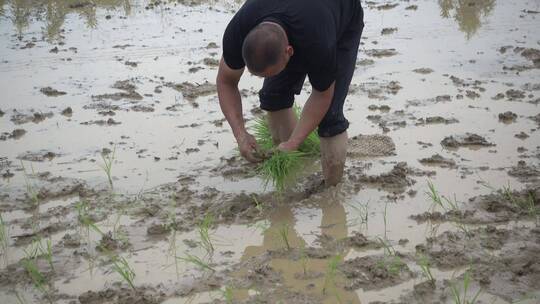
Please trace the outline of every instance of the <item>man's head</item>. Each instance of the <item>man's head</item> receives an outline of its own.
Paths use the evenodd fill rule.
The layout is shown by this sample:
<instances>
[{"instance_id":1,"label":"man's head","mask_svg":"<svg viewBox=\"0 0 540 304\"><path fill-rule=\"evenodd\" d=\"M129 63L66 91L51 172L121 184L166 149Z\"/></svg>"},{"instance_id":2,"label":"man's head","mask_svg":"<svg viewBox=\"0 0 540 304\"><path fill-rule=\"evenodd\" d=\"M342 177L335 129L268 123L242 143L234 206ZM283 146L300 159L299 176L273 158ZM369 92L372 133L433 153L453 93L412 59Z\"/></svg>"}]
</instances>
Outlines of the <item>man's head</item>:
<instances>
[{"instance_id":1,"label":"man's head","mask_svg":"<svg viewBox=\"0 0 540 304\"><path fill-rule=\"evenodd\" d=\"M276 75L284 69L294 52L292 46L289 45L286 33L282 27L276 23L270 22L262 22L250 31L244 40L242 48L242 56L249 71L255 75L265 77Z\"/></svg>"}]
</instances>

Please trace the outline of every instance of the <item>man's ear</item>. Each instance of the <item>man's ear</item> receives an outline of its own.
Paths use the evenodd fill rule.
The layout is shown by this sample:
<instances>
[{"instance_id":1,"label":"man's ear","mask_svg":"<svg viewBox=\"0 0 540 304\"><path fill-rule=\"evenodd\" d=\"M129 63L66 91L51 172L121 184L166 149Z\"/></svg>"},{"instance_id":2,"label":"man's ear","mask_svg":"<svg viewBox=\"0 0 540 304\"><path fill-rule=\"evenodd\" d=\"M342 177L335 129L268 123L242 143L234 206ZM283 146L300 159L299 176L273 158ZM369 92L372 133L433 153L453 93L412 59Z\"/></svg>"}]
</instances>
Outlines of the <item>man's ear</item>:
<instances>
[{"instance_id":1,"label":"man's ear","mask_svg":"<svg viewBox=\"0 0 540 304\"><path fill-rule=\"evenodd\" d=\"M294 52L294 50L292 46L288 45L286 49L286 52L289 57L293 56Z\"/></svg>"}]
</instances>

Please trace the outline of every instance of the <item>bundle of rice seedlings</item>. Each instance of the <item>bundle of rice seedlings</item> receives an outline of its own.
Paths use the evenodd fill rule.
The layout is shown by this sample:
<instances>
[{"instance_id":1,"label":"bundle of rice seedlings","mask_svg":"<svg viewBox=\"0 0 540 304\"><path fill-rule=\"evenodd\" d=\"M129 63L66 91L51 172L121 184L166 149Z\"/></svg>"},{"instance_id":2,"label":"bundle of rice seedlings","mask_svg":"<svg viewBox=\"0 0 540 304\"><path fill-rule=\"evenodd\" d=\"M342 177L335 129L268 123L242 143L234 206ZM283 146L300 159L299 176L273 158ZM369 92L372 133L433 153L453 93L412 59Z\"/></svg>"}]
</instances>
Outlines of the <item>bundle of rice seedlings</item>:
<instances>
[{"instance_id":1,"label":"bundle of rice seedlings","mask_svg":"<svg viewBox=\"0 0 540 304\"><path fill-rule=\"evenodd\" d=\"M316 130L311 133L300 146L298 151L286 152L276 150L258 166L257 171L262 177L266 187L270 182L280 194L284 191L286 182L292 180L301 169L303 160L307 158L319 155L320 147L320 141ZM260 148L264 151L271 151L275 148L268 123L265 117L261 117L255 121L254 130L254 135ZM295 106L294 110L298 118L300 114L300 108Z\"/></svg>"}]
</instances>

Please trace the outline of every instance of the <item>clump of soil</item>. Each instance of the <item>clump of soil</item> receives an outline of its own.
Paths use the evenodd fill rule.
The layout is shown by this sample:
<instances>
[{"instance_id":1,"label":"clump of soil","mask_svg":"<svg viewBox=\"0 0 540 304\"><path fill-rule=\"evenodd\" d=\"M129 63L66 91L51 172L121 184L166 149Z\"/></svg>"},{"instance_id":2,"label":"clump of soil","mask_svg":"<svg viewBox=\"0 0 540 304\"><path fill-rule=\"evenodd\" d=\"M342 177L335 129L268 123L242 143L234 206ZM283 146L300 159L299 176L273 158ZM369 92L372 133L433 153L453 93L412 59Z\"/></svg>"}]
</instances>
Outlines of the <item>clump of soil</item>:
<instances>
[{"instance_id":1,"label":"clump of soil","mask_svg":"<svg viewBox=\"0 0 540 304\"><path fill-rule=\"evenodd\" d=\"M368 108L369 110L374 111L378 110L382 112L388 112L390 111L390 107L387 105L383 105L379 106L375 105L371 104L373 105L369 105Z\"/></svg>"},{"instance_id":2,"label":"clump of soil","mask_svg":"<svg viewBox=\"0 0 540 304\"><path fill-rule=\"evenodd\" d=\"M396 3L387 3L385 4L376 6L376 9L381 10L389 10L394 8L398 6L400 4Z\"/></svg>"},{"instance_id":3,"label":"clump of soil","mask_svg":"<svg viewBox=\"0 0 540 304\"><path fill-rule=\"evenodd\" d=\"M391 137L384 135L374 134L372 135L358 135L353 137L349 139L347 155L350 157L369 157L386 156L390 156L395 154L395 145Z\"/></svg>"},{"instance_id":4,"label":"clump of soil","mask_svg":"<svg viewBox=\"0 0 540 304\"><path fill-rule=\"evenodd\" d=\"M96 292L94 291L88 291L80 295L78 299L81 304L155 304L160 303L164 300L158 292L147 287L138 287L136 291L127 288L115 289L110 288Z\"/></svg>"},{"instance_id":5,"label":"clump of soil","mask_svg":"<svg viewBox=\"0 0 540 304\"><path fill-rule=\"evenodd\" d=\"M406 162L400 162L394 166L390 172L380 174L380 175L369 176L362 174L356 176L354 175L350 176L350 179L354 182L358 182L368 184L372 184L379 185L383 189L389 190L395 192L404 192L406 187L410 186L416 182L407 176L410 172Z\"/></svg>"},{"instance_id":6,"label":"clump of soil","mask_svg":"<svg viewBox=\"0 0 540 304\"><path fill-rule=\"evenodd\" d=\"M112 232L110 230L109 232L103 235L99 243L96 247L96 250L105 252L110 251L114 251L119 249L124 250L128 248L129 247L129 243L128 242L124 240L120 240L113 238Z\"/></svg>"},{"instance_id":7,"label":"clump of soil","mask_svg":"<svg viewBox=\"0 0 540 304\"><path fill-rule=\"evenodd\" d=\"M439 116L432 116L430 117L422 118L418 119L417 124L417 125L432 124L449 124L456 123L460 122L456 119L454 118L446 118Z\"/></svg>"},{"instance_id":8,"label":"clump of soil","mask_svg":"<svg viewBox=\"0 0 540 304\"><path fill-rule=\"evenodd\" d=\"M61 91L54 89L51 87L44 87L40 89L40 92L49 97L55 97L67 94L66 92Z\"/></svg>"},{"instance_id":9,"label":"clump of soil","mask_svg":"<svg viewBox=\"0 0 540 304\"><path fill-rule=\"evenodd\" d=\"M23 124L30 122L37 123L44 121L45 119L53 117L54 114L51 112L41 113L43 112L36 112L24 113L16 111L13 112L16 112L12 115L10 119L13 123L18 125Z\"/></svg>"},{"instance_id":10,"label":"clump of soil","mask_svg":"<svg viewBox=\"0 0 540 304\"><path fill-rule=\"evenodd\" d=\"M489 142L483 137L479 135L472 133L467 133L463 135L449 136L444 138L441 142L441 146L448 148L457 148L465 146L494 146L495 144Z\"/></svg>"},{"instance_id":11,"label":"clump of soil","mask_svg":"<svg viewBox=\"0 0 540 304\"><path fill-rule=\"evenodd\" d=\"M525 92L524 92L520 90L512 89L510 89L505 92L505 94L506 98L511 101L518 100L525 98L526 96Z\"/></svg>"},{"instance_id":12,"label":"clump of soil","mask_svg":"<svg viewBox=\"0 0 540 304\"><path fill-rule=\"evenodd\" d=\"M71 107L69 107L65 108L64 110L62 110L61 114L65 116L70 117L73 113L73 111Z\"/></svg>"},{"instance_id":13,"label":"clump of soil","mask_svg":"<svg viewBox=\"0 0 540 304\"><path fill-rule=\"evenodd\" d=\"M412 70L416 73L423 74L429 74L433 72L434 72L434 70L430 68L419 68Z\"/></svg>"},{"instance_id":14,"label":"clump of soil","mask_svg":"<svg viewBox=\"0 0 540 304\"><path fill-rule=\"evenodd\" d=\"M397 55L399 53L394 49L369 49L371 50L366 50L365 53L367 56L379 58L385 57L389 57Z\"/></svg>"},{"instance_id":15,"label":"clump of soil","mask_svg":"<svg viewBox=\"0 0 540 304\"><path fill-rule=\"evenodd\" d=\"M111 126L121 124L121 122L118 122L113 119L114 118L110 118L107 120L96 120L80 123L83 125L92 125L107 126Z\"/></svg>"},{"instance_id":16,"label":"clump of soil","mask_svg":"<svg viewBox=\"0 0 540 304\"><path fill-rule=\"evenodd\" d=\"M135 91L137 86L133 85L130 80L125 80L121 81L117 81L112 87L112 88L124 91L110 94L93 95L91 99L98 101L106 100L108 99L116 101L124 99L133 100L141 100L144 98L139 93Z\"/></svg>"},{"instance_id":17,"label":"clump of soil","mask_svg":"<svg viewBox=\"0 0 540 304\"><path fill-rule=\"evenodd\" d=\"M517 114L514 113L510 111L506 111L508 112L501 113L500 112L498 116L499 120L505 123L507 123L514 122L517 118Z\"/></svg>"},{"instance_id":18,"label":"clump of soil","mask_svg":"<svg viewBox=\"0 0 540 304\"><path fill-rule=\"evenodd\" d=\"M173 88L178 91L182 93L185 98L189 100L194 100L199 97L208 95L216 93L216 85L210 83L207 81L201 84L197 84L186 82L180 84L168 83L166 85Z\"/></svg>"},{"instance_id":19,"label":"clump of soil","mask_svg":"<svg viewBox=\"0 0 540 304\"><path fill-rule=\"evenodd\" d=\"M419 162L426 165L436 165L445 168L453 167L457 166L454 160L449 158L445 158L442 156L438 154L434 154L434 155L428 158L424 158L419 160Z\"/></svg>"},{"instance_id":20,"label":"clump of soil","mask_svg":"<svg viewBox=\"0 0 540 304\"><path fill-rule=\"evenodd\" d=\"M398 28L383 28L381 31L381 35L387 35L392 34L398 31Z\"/></svg>"},{"instance_id":21,"label":"clump of soil","mask_svg":"<svg viewBox=\"0 0 540 304\"><path fill-rule=\"evenodd\" d=\"M42 162L47 160L50 161L56 157L58 156L58 154L54 152L46 150L41 150L37 151L28 151L24 153L17 156L17 159L34 162Z\"/></svg>"},{"instance_id":22,"label":"clump of soil","mask_svg":"<svg viewBox=\"0 0 540 304\"><path fill-rule=\"evenodd\" d=\"M532 183L537 182L540 178L540 171L536 167L527 165L526 161L520 160L517 165L518 166L513 167L508 171L508 175L515 177L521 182L526 183Z\"/></svg>"},{"instance_id":23,"label":"clump of soil","mask_svg":"<svg viewBox=\"0 0 540 304\"><path fill-rule=\"evenodd\" d=\"M8 139L19 139L26 134L26 130L22 129L14 129L11 133L7 132L4 132L0 134L0 140L3 141L7 140Z\"/></svg>"},{"instance_id":24,"label":"clump of soil","mask_svg":"<svg viewBox=\"0 0 540 304\"><path fill-rule=\"evenodd\" d=\"M397 256L369 256L361 257L346 261L339 266L340 271L345 275L347 282L345 288L349 290L356 290L360 288L367 290L379 289L393 286L406 281L414 277L414 275L403 261Z\"/></svg>"}]
</instances>

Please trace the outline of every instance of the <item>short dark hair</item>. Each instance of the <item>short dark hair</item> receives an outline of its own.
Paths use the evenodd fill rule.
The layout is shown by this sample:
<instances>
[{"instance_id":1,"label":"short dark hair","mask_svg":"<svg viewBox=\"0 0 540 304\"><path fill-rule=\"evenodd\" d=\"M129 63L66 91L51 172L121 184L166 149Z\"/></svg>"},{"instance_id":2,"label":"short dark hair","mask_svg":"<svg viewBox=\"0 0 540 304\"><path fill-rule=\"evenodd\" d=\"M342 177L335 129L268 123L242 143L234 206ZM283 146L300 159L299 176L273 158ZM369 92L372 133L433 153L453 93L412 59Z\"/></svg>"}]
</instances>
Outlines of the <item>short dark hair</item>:
<instances>
[{"instance_id":1,"label":"short dark hair","mask_svg":"<svg viewBox=\"0 0 540 304\"><path fill-rule=\"evenodd\" d=\"M260 73L267 69L268 67L277 63L283 50L287 44L287 38L283 31L278 28L275 24L265 23L261 23L251 30L243 41L242 50L242 56L246 65L251 72Z\"/></svg>"}]
</instances>

